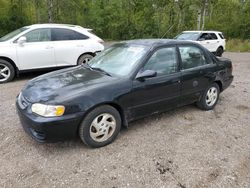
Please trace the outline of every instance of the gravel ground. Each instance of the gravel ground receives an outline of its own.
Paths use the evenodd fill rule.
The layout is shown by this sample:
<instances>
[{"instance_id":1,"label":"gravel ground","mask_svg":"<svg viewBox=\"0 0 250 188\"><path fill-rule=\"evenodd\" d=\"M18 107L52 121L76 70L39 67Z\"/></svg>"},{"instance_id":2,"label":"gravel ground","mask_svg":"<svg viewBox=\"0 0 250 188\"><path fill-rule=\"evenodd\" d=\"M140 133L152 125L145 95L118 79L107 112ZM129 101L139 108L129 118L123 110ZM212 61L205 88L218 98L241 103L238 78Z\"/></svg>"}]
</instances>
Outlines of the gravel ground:
<instances>
[{"instance_id":1,"label":"gravel ground","mask_svg":"<svg viewBox=\"0 0 250 188\"><path fill-rule=\"evenodd\" d=\"M213 111L202 111L191 105L150 117L131 123L129 129L124 129L113 144L99 149L91 149L82 144L79 139L51 144L39 144L26 135L22 129L15 110L15 97L27 81L40 73L23 75L13 82L0 85L0 141L0 187L167 187L176 188L225 187L250 187L250 77L250 53L225 53L224 56L232 59L234 64L234 73L235 79L231 86L221 94L219 102Z\"/></svg>"}]
</instances>

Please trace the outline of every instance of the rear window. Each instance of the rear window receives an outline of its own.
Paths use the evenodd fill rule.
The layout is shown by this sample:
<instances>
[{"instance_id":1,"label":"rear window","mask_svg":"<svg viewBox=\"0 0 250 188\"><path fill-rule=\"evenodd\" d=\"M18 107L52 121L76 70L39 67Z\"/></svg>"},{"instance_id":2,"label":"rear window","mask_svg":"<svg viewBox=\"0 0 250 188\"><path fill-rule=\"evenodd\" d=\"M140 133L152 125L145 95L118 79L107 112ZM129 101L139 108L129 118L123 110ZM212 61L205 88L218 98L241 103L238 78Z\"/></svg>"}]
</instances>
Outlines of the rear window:
<instances>
[{"instance_id":1,"label":"rear window","mask_svg":"<svg viewBox=\"0 0 250 188\"><path fill-rule=\"evenodd\" d=\"M221 39L224 39L224 37L222 33L217 34L219 35Z\"/></svg>"},{"instance_id":2,"label":"rear window","mask_svg":"<svg viewBox=\"0 0 250 188\"><path fill-rule=\"evenodd\" d=\"M83 34L77 32L73 30L68 29L56 28L54 29L52 29L52 39L53 41L57 41L74 40L81 40L88 39L89 37Z\"/></svg>"}]
</instances>

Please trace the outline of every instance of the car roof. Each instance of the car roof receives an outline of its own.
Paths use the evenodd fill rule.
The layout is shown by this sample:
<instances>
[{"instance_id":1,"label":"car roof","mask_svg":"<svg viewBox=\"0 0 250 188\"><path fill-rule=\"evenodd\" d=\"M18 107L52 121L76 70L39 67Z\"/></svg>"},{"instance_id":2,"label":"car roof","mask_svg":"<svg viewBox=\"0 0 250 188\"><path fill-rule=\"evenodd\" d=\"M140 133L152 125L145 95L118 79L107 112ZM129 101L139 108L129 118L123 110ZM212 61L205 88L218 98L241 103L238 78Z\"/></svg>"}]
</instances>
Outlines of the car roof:
<instances>
[{"instance_id":1,"label":"car roof","mask_svg":"<svg viewBox=\"0 0 250 188\"><path fill-rule=\"evenodd\" d=\"M47 23L46 23L42 24L35 24L27 26L26 27L34 29L39 28L76 28L80 29L93 30L88 28L83 28L83 27L78 25L64 24Z\"/></svg>"},{"instance_id":2,"label":"car roof","mask_svg":"<svg viewBox=\"0 0 250 188\"><path fill-rule=\"evenodd\" d=\"M120 43L134 44L136 45L153 46L168 44L168 45L183 44L196 44L196 43L189 41L183 40L167 39L138 39L134 40L122 41Z\"/></svg>"},{"instance_id":3,"label":"car roof","mask_svg":"<svg viewBox=\"0 0 250 188\"><path fill-rule=\"evenodd\" d=\"M190 30L188 31L184 31L181 33L213 33L211 32L216 33L223 33L219 31L205 30L206 31L197 30Z\"/></svg>"}]
</instances>

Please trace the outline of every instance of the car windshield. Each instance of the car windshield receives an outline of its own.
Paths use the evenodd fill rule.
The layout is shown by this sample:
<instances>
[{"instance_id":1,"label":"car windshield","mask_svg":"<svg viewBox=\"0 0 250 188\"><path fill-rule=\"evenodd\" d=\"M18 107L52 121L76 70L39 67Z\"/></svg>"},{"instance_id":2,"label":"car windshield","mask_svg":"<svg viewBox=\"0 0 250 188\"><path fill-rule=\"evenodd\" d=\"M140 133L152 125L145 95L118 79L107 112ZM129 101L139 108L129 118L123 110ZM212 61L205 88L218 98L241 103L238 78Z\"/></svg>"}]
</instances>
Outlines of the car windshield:
<instances>
[{"instance_id":1,"label":"car windshield","mask_svg":"<svg viewBox=\"0 0 250 188\"><path fill-rule=\"evenodd\" d=\"M197 40L200 35L200 33L194 32L186 32L182 33L179 35L175 37L175 39L184 40Z\"/></svg>"},{"instance_id":2,"label":"car windshield","mask_svg":"<svg viewBox=\"0 0 250 188\"><path fill-rule=\"evenodd\" d=\"M19 34L24 31L28 29L27 27L23 27L23 28L18 29L10 33L9 33L6 35L0 38L0 42L3 42L8 40Z\"/></svg>"},{"instance_id":3,"label":"car windshield","mask_svg":"<svg viewBox=\"0 0 250 188\"><path fill-rule=\"evenodd\" d=\"M129 74L136 66L146 53L148 51L149 47L141 45L127 44L117 44L107 49L102 52L97 56L91 60L88 64L91 68L96 69L102 70L111 75L121 76L125 76Z\"/></svg>"}]
</instances>

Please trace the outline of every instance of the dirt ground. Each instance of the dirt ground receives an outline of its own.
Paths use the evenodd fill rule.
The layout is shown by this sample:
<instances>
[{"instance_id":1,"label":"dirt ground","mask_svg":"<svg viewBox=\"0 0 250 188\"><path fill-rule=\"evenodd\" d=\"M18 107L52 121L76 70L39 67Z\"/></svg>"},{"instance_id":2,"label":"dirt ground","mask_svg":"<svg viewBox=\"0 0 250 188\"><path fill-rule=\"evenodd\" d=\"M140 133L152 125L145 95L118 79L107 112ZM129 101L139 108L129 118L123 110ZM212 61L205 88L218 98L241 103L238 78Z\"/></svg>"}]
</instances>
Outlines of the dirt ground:
<instances>
[{"instance_id":1,"label":"dirt ground","mask_svg":"<svg viewBox=\"0 0 250 188\"><path fill-rule=\"evenodd\" d=\"M99 149L91 149L82 144L79 139L51 144L40 144L32 140L22 129L15 110L15 97L28 80L40 74L26 74L10 83L0 85L0 187L111 187L148 187L191 188L212 187L216 188L243 187L250 188L250 53L225 53L224 56L233 59L233 70L235 78L230 88L221 94L219 102L213 111L202 111L191 105L150 117L131 123L129 128L123 130L114 143Z\"/></svg>"}]
</instances>

